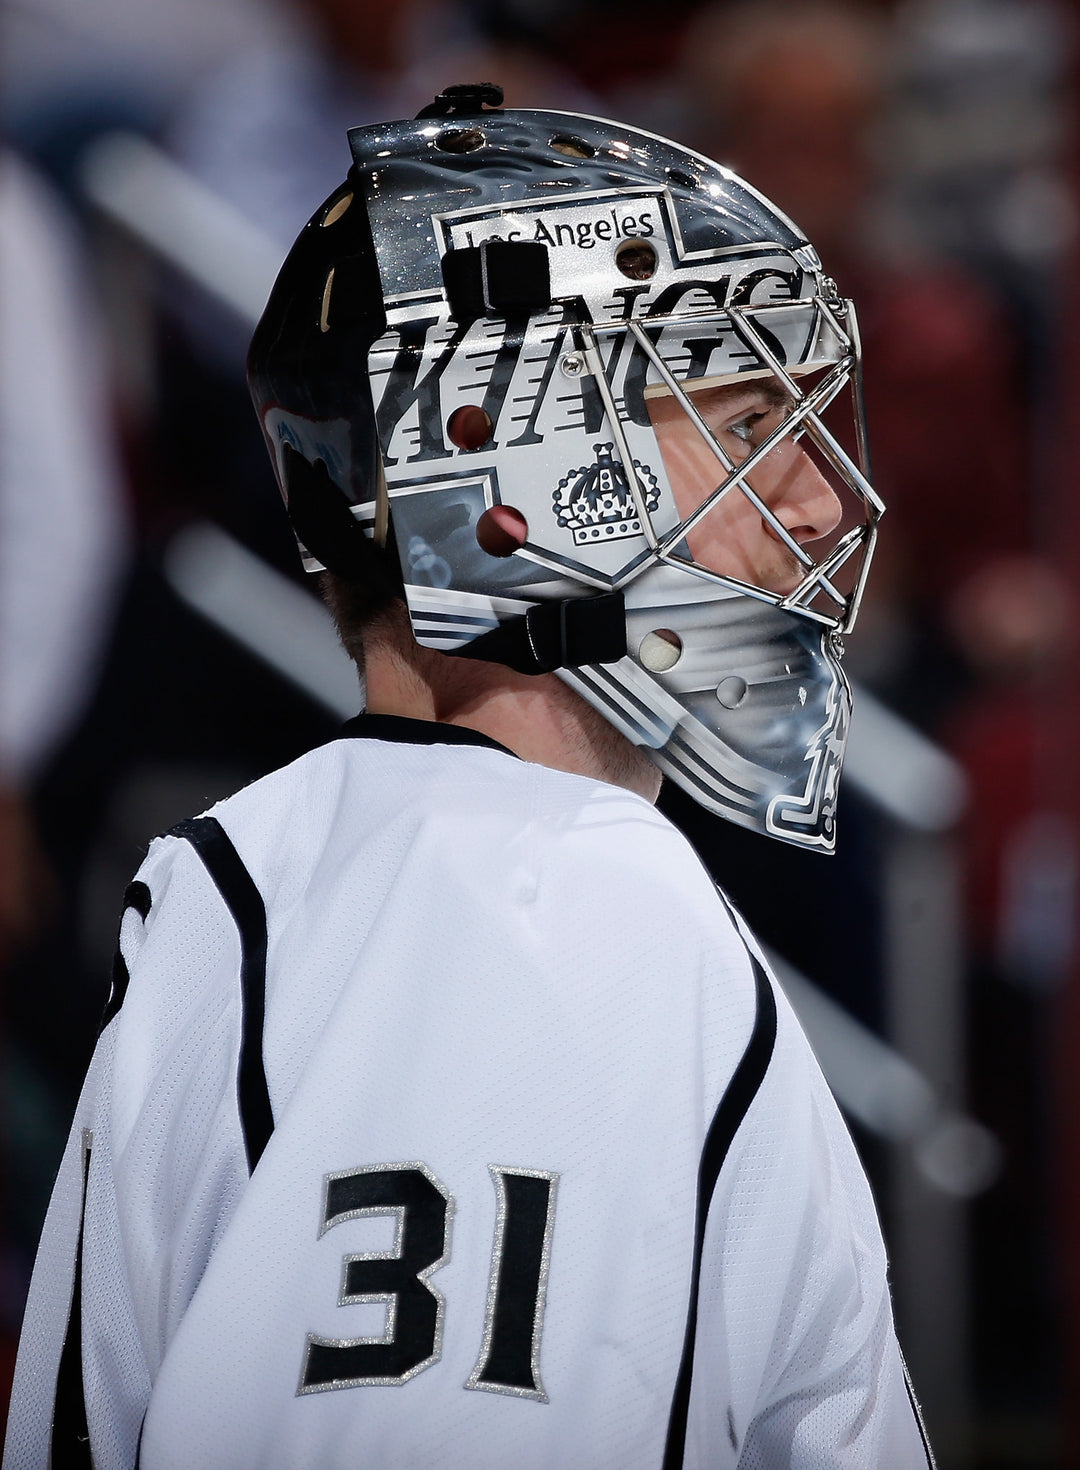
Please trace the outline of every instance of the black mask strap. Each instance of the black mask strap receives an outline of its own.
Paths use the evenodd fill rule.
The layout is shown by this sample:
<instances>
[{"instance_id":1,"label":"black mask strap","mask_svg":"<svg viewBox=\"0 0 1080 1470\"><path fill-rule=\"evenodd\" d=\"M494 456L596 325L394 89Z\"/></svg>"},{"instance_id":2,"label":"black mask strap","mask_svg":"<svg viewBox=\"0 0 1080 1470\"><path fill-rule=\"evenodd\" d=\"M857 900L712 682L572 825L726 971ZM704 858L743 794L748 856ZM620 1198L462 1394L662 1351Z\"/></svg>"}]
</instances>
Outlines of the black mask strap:
<instances>
[{"instance_id":1,"label":"black mask strap","mask_svg":"<svg viewBox=\"0 0 1080 1470\"><path fill-rule=\"evenodd\" d=\"M532 606L524 616L510 620L453 652L457 656L496 662L528 675L552 672L559 668L615 662L627 653L624 597L620 591L598 596L542 603Z\"/></svg>"}]
</instances>

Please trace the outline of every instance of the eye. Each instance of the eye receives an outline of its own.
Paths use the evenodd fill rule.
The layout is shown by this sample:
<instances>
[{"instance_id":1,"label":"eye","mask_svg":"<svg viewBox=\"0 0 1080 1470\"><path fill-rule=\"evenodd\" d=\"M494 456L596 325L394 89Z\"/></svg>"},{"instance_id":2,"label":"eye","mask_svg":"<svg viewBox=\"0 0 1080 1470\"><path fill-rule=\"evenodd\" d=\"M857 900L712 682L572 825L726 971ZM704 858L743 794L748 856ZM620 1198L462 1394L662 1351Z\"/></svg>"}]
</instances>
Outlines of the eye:
<instances>
[{"instance_id":1,"label":"eye","mask_svg":"<svg viewBox=\"0 0 1080 1470\"><path fill-rule=\"evenodd\" d=\"M728 425L728 430L742 441L748 444L752 442L755 428L761 421L767 417L766 413L759 412L748 414Z\"/></svg>"}]
</instances>

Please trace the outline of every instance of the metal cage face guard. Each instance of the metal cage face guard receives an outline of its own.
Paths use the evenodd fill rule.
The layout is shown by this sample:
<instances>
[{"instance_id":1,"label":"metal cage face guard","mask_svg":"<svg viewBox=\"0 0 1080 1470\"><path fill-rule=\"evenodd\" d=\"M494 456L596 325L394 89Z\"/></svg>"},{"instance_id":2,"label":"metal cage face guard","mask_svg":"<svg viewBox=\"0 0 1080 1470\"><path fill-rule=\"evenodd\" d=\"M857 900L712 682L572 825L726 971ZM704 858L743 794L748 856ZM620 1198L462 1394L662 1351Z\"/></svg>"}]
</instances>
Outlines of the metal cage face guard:
<instances>
[{"instance_id":1,"label":"metal cage face guard","mask_svg":"<svg viewBox=\"0 0 1080 1470\"><path fill-rule=\"evenodd\" d=\"M865 428L857 369L857 337L845 327L855 322L852 302L815 299L808 302L749 310L735 307L695 317L611 327L583 324L577 331L584 370L594 377L642 532L655 558L845 633L853 627L869 569L878 520L884 508L865 475ZM719 469L720 482L673 526L661 530L654 517L655 496L639 471L626 431L634 399L655 403L661 394L677 403ZM823 554L815 557L750 482L754 473L783 443L809 434L833 472L837 488L846 489L859 523L845 527ZM797 583L785 592L747 568L744 576L693 555L692 535L699 528L724 519L723 503L740 494L746 499L798 570ZM779 389L789 405L764 437L737 461L704 419L695 401L703 389L732 388L737 399L747 397L746 389ZM855 463L821 416L846 386L850 387L861 465ZM646 359L644 394L628 387L637 351ZM810 367L820 369L817 382L804 388L793 375ZM632 338L630 354L615 347L604 357L605 340ZM846 592L837 587L837 575L850 564L855 571ZM740 345L738 368L724 351L725 340ZM661 461L666 459L663 434L650 413ZM613 380L611 361L626 363L621 382ZM641 563L614 583L618 586L641 572ZM665 337L675 337L674 352Z\"/></svg>"},{"instance_id":2,"label":"metal cage face guard","mask_svg":"<svg viewBox=\"0 0 1080 1470\"><path fill-rule=\"evenodd\" d=\"M833 849L836 788L851 705L837 640L854 622L882 507L867 480L856 321L796 228L732 173L657 137L577 115L512 111L479 115L468 131L454 118L352 130L352 188L366 204L385 307L385 330L371 342L366 361L380 478L356 471L362 407L314 413L262 394L261 417L284 487L286 446L334 483L363 529L378 540L392 523L414 632L421 645L500 660L500 637L547 607L562 621L562 653L548 665L705 806L740 824L819 851ZM575 617L616 606L619 645L601 656L572 657ZM828 524L803 525L782 488L811 461L832 507ZM717 404L763 394L781 409L718 422ZM319 332L335 337L335 265L320 284ZM830 419L848 401L855 426L846 446ZM336 195L308 228L323 228L349 207ZM744 560L729 559L737 520Z\"/></svg>"}]
</instances>

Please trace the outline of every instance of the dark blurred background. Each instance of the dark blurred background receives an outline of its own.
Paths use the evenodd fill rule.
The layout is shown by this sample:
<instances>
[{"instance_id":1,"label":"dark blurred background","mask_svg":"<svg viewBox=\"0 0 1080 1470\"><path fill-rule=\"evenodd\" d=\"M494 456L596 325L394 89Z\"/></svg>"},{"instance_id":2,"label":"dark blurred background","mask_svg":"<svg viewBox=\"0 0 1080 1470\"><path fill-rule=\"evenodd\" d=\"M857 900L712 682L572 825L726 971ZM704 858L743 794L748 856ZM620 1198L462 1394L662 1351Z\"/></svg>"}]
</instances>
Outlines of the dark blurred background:
<instances>
[{"instance_id":1,"label":"dark blurred background","mask_svg":"<svg viewBox=\"0 0 1080 1470\"><path fill-rule=\"evenodd\" d=\"M348 125L413 114L449 81L497 79L509 104L593 112L672 136L736 168L798 221L860 314L875 481L889 507L867 601L847 656L858 691L837 858L801 854L707 818L673 790L661 799L770 946L871 1170L889 1242L899 1325L943 1470L1080 1467L1080 1020L1078 1008L1080 465L1076 82L1079 0L666 0L171 0L7 0L0 21L0 965L3 982L4 1167L0 1257L0 1388L6 1391L37 1234L105 995L120 897L152 835L332 735L361 699L300 569L243 383L244 346L277 264L308 216L346 173Z\"/></svg>"}]
</instances>

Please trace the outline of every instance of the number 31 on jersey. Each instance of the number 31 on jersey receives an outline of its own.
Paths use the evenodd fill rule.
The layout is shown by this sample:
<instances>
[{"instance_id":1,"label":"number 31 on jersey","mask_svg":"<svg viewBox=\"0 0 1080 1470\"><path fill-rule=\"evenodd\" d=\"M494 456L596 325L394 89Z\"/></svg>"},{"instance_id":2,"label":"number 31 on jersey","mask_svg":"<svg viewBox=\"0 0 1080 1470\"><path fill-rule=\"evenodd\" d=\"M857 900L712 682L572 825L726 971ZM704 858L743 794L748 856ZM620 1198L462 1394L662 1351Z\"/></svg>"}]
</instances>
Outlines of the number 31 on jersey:
<instances>
[{"instance_id":1,"label":"number 31 on jersey","mask_svg":"<svg viewBox=\"0 0 1080 1470\"><path fill-rule=\"evenodd\" d=\"M346 1220L387 1214L396 1220L393 1250L345 1255L339 1304L385 1303L386 1329L381 1336L335 1340L308 1333L299 1390L300 1394L370 1385L402 1384L440 1360L446 1303L428 1278L447 1262L452 1198L424 1163L371 1165L326 1175L320 1236ZM496 1192L498 1208L482 1343L477 1364L464 1386L548 1402L538 1369L558 1174L491 1165L489 1169Z\"/></svg>"}]
</instances>

